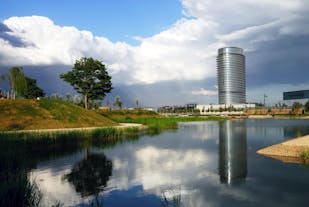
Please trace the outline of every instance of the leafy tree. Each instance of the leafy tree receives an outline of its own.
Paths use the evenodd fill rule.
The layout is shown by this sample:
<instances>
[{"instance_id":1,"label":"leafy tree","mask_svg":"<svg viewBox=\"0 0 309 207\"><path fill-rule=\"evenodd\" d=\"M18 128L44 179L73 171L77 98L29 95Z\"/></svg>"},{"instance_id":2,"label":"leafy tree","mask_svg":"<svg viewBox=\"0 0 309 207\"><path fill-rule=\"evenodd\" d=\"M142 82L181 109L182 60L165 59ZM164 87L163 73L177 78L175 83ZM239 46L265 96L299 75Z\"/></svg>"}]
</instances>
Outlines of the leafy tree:
<instances>
[{"instance_id":1,"label":"leafy tree","mask_svg":"<svg viewBox=\"0 0 309 207\"><path fill-rule=\"evenodd\" d=\"M305 104L304 106L306 111L309 111L309 99Z\"/></svg>"},{"instance_id":2,"label":"leafy tree","mask_svg":"<svg viewBox=\"0 0 309 207\"><path fill-rule=\"evenodd\" d=\"M99 109L99 108L101 105L101 101L99 100L90 100L89 99L88 108L93 109Z\"/></svg>"},{"instance_id":3,"label":"leafy tree","mask_svg":"<svg viewBox=\"0 0 309 207\"><path fill-rule=\"evenodd\" d=\"M84 100L85 108L88 109L88 104L89 100L103 99L107 93L109 93L112 89L111 77L108 73L104 65L100 61L90 58L83 57L75 62L74 66L72 70L66 73L60 75L60 78L67 82L71 84L76 91L84 96Z\"/></svg>"},{"instance_id":4,"label":"leafy tree","mask_svg":"<svg viewBox=\"0 0 309 207\"><path fill-rule=\"evenodd\" d=\"M294 102L292 106L292 108L295 114L301 114L301 110L302 104L298 102Z\"/></svg>"},{"instance_id":5,"label":"leafy tree","mask_svg":"<svg viewBox=\"0 0 309 207\"><path fill-rule=\"evenodd\" d=\"M2 98L4 96L2 92L2 89L0 87L0 98Z\"/></svg>"},{"instance_id":6,"label":"leafy tree","mask_svg":"<svg viewBox=\"0 0 309 207\"><path fill-rule=\"evenodd\" d=\"M57 100L62 100L62 96L60 94L54 93L50 95L50 99Z\"/></svg>"},{"instance_id":7,"label":"leafy tree","mask_svg":"<svg viewBox=\"0 0 309 207\"><path fill-rule=\"evenodd\" d=\"M34 79L27 77L25 77L27 86L27 89L24 96L25 98L30 99L40 97L44 97L45 95L44 91L40 88L37 85L37 81Z\"/></svg>"},{"instance_id":8,"label":"leafy tree","mask_svg":"<svg viewBox=\"0 0 309 207\"><path fill-rule=\"evenodd\" d=\"M72 102L70 101L72 101L72 97L71 94L67 93L66 96L66 101Z\"/></svg>"},{"instance_id":9,"label":"leafy tree","mask_svg":"<svg viewBox=\"0 0 309 207\"><path fill-rule=\"evenodd\" d=\"M26 92L27 88L27 85L25 76L22 67L12 67L9 72L1 75L1 80L9 82L10 88L10 94L12 99L16 99L17 96L24 96Z\"/></svg>"},{"instance_id":10,"label":"leafy tree","mask_svg":"<svg viewBox=\"0 0 309 207\"><path fill-rule=\"evenodd\" d=\"M84 104L81 97L77 95L76 94L73 98L73 103L77 105L82 107L83 105L84 107Z\"/></svg>"},{"instance_id":11,"label":"leafy tree","mask_svg":"<svg viewBox=\"0 0 309 207\"><path fill-rule=\"evenodd\" d=\"M116 96L114 102L115 103L112 105L117 106L121 109L122 108L122 104L121 100L119 96Z\"/></svg>"}]
</instances>

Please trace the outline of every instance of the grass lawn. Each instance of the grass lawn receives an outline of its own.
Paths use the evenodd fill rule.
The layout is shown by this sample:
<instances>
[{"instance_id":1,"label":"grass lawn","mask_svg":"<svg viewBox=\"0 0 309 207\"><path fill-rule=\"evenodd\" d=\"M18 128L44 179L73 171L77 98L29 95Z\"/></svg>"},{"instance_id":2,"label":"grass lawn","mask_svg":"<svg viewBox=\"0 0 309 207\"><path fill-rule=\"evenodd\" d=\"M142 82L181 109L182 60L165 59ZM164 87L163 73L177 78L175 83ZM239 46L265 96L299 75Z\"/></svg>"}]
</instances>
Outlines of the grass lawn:
<instances>
[{"instance_id":1,"label":"grass lawn","mask_svg":"<svg viewBox=\"0 0 309 207\"><path fill-rule=\"evenodd\" d=\"M9 130L42 129L65 128L88 127L93 127L112 126L118 124L106 118L91 110L87 110L72 103L60 100L46 99L36 100L18 99L16 100L0 100L0 130Z\"/></svg>"}]
</instances>

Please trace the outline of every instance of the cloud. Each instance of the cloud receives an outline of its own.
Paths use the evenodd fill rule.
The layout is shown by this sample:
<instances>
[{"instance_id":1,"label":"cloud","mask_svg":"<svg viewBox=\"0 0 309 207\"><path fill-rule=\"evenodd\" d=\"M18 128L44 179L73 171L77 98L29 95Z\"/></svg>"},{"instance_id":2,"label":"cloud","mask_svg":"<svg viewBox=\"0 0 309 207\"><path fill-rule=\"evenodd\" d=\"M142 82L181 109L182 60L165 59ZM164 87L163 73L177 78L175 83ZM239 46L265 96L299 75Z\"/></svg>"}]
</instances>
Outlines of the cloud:
<instances>
[{"instance_id":1,"label":"cloud","mask_svg":"<svg viewBox=\"0 0 309 207\"><path fill-rule=\"evenodd\" d=\"M74 27L63 26L63 27L54 24L49 18L40 16L30 16L28 17L11 17L3 22L10 30L12 35L19 38L19 40L28 44L28 46L23 48L15 47L3 38L0 39L1 48L0 53L5 57L0 60L2 65L57 65L61 64L66 65L72 65L76 59L85 56L90 56L102 60L106 60L106 64L113 64L124 61L129 55L129 45L121 42L113 43L106 38L102 37L95 37L90 31L81 31Z\"/></svg>"},{"instance_id":2,"label":"cloud","mask_svg":"<svg viewBox=\"0 0 309 207\"><path fill-rule=\"evenodd\" d=\"M72 65L77 58L84 56L90 56L104 61L109 68L112 74L118 74L115 79L116 82L135 83L152 83L165 80L198 79L205 77L213 76L215 72L205 70L205 66L213 64L207 63L207 59L215 54L208 55L204 48L199 48L199 39L202 39L206 35L210 36L209 32L205 34L204 28L211 30L216 26L200 19L192 20L186 19L182 19L175 23L173 27L149 38L140 38L141 42L140 46L134 47L122 42L118 42L114 43L106 38L93 36L91 32L87 31L81 31L74 27L62 26L55 25L53 21L46 17L38 16L30 16L28 17L12 17L4 21L3 24L10 29L10 33L29 45L23 48L15 47L3 38L0 39L1 48L0 52L3 57L0 61L3 65L53 65L57 64ZM210 44L207 49L211 51L214 46ZM184 48L185 44L189 46Z\"/></svg>"},{"instance_id":3,"label":"cloud","mask_svg":"<svg viewBox=\"0 0 309 207\"><path fill-rule=\"evenodd\" d=\"M195 90L190 92L194 95L199 95L210 96L214 96L218 95L218 92L215 90L206 90L202 88L199 90Z\"/></svg>"},{"instance_id":4,"label":"cloud","mask_svg":"<svg viewBox=\"0 0 309 207\"><path fill-rule=\"evenodd\" d=\"M73 26L59 26L47 17L38 16L14 17L4 20L0 27L0 64L5 66L20 65L36 66L65 65L72 66L75 60L83 56L90 56L103 61L112 75L114 84L143 86L153 84L159 84L169 81L173 82L198 81L216 78L216 56L218 48L226 46L238 46L244 48L247 59L247 67L248 87L258 87L275 81L281 84L292 83L303 83L309 74L307 69L309 65L306 54L309 48L304 42L308 42L309 27L308 23L309 13L309 2L301 0L280 0L269 1L237 0L233 1L223 0L219 2L212 0L203 1L197 0L179 0L182 4L185 15L170 27L155 35L148 37L137 36L133 38L139 41L139 45L133 46L123 42L113 42L105 37L94 36L90 31L80 30ZM194 94L201 95L215 95L214 91L195 91L190 88L184 88L183 91L190 91ZM162 93L167 90L161 89ZM200 86L205 88L209 86ZM279 75L282 71L283 75Z\"/></svg>"},{"instance_id":5,"label":"cloud","mask_svg":"<svg viewBox=\"0 0 309 207\"><path fill-rule=\"evenodd\" d=\"M24 47L25 45L25 43L17 37L13 35L12 34L12 30L9 28L4 24L0 22L0 39L7 41L8 43L14 47Z\"/></svg>"}]
</instances>

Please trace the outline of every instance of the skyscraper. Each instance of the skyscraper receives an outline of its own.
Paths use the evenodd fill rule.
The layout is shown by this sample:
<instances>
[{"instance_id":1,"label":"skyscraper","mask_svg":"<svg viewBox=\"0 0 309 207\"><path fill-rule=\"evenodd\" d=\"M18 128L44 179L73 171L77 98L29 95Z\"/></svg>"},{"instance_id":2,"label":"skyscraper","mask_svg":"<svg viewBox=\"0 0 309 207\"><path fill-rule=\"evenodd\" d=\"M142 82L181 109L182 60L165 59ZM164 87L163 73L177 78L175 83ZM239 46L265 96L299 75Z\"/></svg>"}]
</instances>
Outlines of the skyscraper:
<instances>
[{"instance_id":1,"label":"skyscraper","mask_svg":"<svg viewBox=\"0 0 309 207\"><path fill-rule=\"evenodd\" d=\"M217 64L217 70L218 92L219 104L241 104L246 103L246 85L245 62L245 57L243 53L243 49L236 47L226 47L218 49Z\"/></svg>"}]
</instances>

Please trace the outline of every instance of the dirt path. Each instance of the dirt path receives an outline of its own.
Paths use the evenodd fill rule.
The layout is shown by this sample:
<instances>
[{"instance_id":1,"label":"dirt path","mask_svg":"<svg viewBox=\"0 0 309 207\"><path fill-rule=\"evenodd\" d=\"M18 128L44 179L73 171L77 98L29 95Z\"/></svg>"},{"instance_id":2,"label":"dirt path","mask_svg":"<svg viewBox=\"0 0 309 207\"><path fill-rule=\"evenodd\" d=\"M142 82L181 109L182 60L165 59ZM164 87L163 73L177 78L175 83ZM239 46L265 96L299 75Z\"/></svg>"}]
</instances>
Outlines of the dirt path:
<instances>
[{"instance_id":1,"label":"dirt path","mask_svg":"<svg viewBox=\"0 0 309 207\"><path fill-rule=\"evenodd\" d=\"M22 130L14 131L15 134L15 132L26 133L37 133L54 132L60 132L77 131L85 131L97 129L103 128L107 128L111 127L119 129L129 128L133 128L144 129L148 127L146 126L141 124L135 123L119 123L119 125L115 126L111 126L93 127L89 127L73 128L69 128L51 129L46 129L28 130Z\"/></svg>"}]
</instances>

